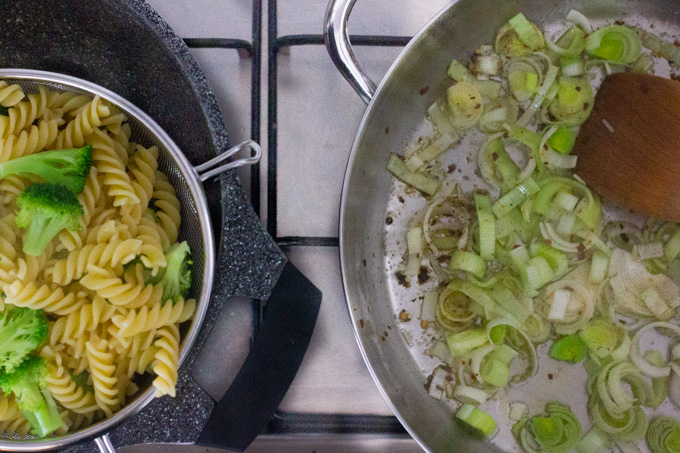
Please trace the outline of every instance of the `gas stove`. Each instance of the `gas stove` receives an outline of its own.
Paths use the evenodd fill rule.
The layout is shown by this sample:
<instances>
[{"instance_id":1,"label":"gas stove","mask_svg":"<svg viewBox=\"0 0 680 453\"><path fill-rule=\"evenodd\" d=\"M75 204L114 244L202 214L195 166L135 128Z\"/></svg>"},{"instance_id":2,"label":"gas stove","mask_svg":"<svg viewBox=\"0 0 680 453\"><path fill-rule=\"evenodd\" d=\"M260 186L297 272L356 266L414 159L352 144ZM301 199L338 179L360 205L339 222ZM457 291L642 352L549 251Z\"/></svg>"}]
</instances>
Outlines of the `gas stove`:
<instances>
[{"instance_id":1,"label":"gas stove","mask_svg":"<svg viewBox=\"0 0 680 453\"><path fill-rule=\"evenodd\" d=\"M261 143L264 154L261 164L240 173L252 203L266 228L289 258L323 293L323 301L313 336L302 365L279 408L264 431L246 451L250 452L291 451L370 451L416 452L421 449L405 432L380 393L364 363L353 332L342 287L338 253L338 217L343 178L352 143L366 106L334 67L323 44L322 34L326 0L279 1L273 0L147 0L185 42L203 70L219 102L232 144L251 138ZM450 0L358 0L350 20L350 33L356 45L355 52L374 81L381 79L410 38ZM211 397L219 399L238 371L258 327L259 301L241 300L231 302L217 320L206 349L197 360L204 363ZM232 343L237 336L241 343L222 358L232 365L233 375L211 375L209 363L220 350L220 341L228 337ZM158 452L176 449L166 445Z\"/></svg>"}]
</instances>

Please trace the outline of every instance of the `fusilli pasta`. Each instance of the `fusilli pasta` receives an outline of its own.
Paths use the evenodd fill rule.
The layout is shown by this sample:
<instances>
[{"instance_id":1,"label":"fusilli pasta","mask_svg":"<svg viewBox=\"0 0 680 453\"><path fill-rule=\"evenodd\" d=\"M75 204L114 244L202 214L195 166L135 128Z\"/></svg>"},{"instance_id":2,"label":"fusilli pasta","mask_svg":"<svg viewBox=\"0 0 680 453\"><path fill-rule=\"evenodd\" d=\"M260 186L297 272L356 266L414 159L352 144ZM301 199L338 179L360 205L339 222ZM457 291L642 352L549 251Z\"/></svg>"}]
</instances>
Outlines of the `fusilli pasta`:
<instances>
[{"instance_id":1,"label":"fusilli pasta","mask_svg":"<svg viewBox=\"0 0 680 453\"><path fill-rule=\"evenodd\" d=\"M133 141L126 114L104 99L42 88L36 93L25 94L19 86L0 81L0 106L7 108L7 115L0 115L0 163L44 151L92 146L92 163L82 191L77 198L83 209L79 231L61 230L40 256L23 253L23 229L16 226L17 199L28 187L43 180L36 175L18 174L0 180L0 312L19 306L46 312L49 327L46 343L35 351L47 363L47 386L59 408L65 426L55 432L59 435L86 427L120 409L139 390L139 374L154 374L153 386L157 394L174 396L179 364L180 324L190 319L196 309L196 299L164 296L164 285L159 281L167 264L166 253L177 242L180 224L180 204L173 186L159 169L159 149ZM32 428L21 412L13 395L0 394L0 430L10 435L26 436Z\"/></svg>"}]
</instances>

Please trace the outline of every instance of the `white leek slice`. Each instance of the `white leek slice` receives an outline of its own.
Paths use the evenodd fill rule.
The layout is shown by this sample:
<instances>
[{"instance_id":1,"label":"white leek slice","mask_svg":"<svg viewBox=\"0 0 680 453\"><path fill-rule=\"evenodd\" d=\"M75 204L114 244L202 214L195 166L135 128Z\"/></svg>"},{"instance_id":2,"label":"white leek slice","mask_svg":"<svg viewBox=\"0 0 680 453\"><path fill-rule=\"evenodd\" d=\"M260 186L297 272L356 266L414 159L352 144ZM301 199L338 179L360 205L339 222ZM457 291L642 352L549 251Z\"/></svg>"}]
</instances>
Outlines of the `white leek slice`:
<instances>
[{"instance_id":1,"label":"white leek slice","mask_svg":"<svg viewBox=\"0 0 680 453\"><path fill-rule=\"evenodd\" d=\"M639 259L643 261L648 259L655 258L663 258L664 254L663 244L656 242L652 243L642 244L635 245L635 249L637 253Z\"/></svg>"},{"instance_id":2,"label":"white leek slice","mask_svg":"<svg viewBox=\"0 0 680 453\"><path fill-rule=\"evenodd\" d=\"M566 17L566 20L575 24L581 27L586 33L590 33L593 29L588 19L580 12L576 10L570 10Z\"/></svg>"},{"instance_id":3,"label":"white leek slice","mask_svg":"<svg viewBox=\"0 0 680 453\"><path fill-rule=\"evenodd\" d=\"M408 262L404 274L409 277L417 276L423 255L423 250L422 229L419 227L414 227L407 232Z\"/></svg>"},{"instance_id":4,"label":"white leek slice","mask_svg":"<svg viewBox=\"0 0 680 453\"><path fill-rule=\"evenodd\" d=\"M446 343L440 340L437 340L430 349L431 354L438 358L445 364L450 364L452 357L450 351Z\"/></svg>"},{"instance_id":5,"label":"white leek slice","mask_svg":"<svg viewBox=\"0 0 680 453\"><path fill-rule=\"evenodd\" d=\"M438 295L436 291L429 291L424 294L423 299L423 303L421 309L420 321L435 322L435 316L436 308L438 300Z\"/></svg>"},{"instance_id":6,"label":"white leek slice","mask_svg":"<svg viewBox=\"0 0 680 453\"><path fill-rule=\"evenodd\" d=\"M449 374L448 372L441 368L437 368L433 373L429 388L429 396L435 399L441 400L445 393L445 384L447 383L447 379L446 379Z\"/></svg>"},{"instance_id":7,"label":"white leek slice","mask_svg":"<svg viewBox=\"0 0 680 453\"><path fill-rule=\"evenodd\" d=\"M572 234L576 221L576 216L572 214L568 214L560 217L557 224L556 231L559 234L563 236L568 236Z\"/></svg>"},{"instance_id":8,"label":"white leek slice","mask_svg":"<svg viewBox=\"0 0 680 453\"><path fill-rule=\"evenodd\" d=\"M456 387L453 394L455 398L464 403L478 404L482 404L488 400L488 394L484 391L480 389L473 387L459 384Z\"/></svg>"},{"instance_id":9,"label":"white leek slice","mask_svg":"<svg viewBox=\"0 0 680 453\"><path fill-rule=\"evenodd\" d=\"M643 291L641 295L645 305L655 318L664 321L670 320L674 314L673 310L663 301L655 287L651 287Z\"/></svg>"},{"instance_id":10,"label":"white leek slice","mask_svg":"<svg viewBox=\"0 0 680 453\"><path fill-rule=\"evenodd\" d=\"M550 309L548 316L548 319L554 321L560 321L564 320L569 302L571 297L571 291L564 289L559 289L554 292Z\"/></svg>"},{"instance_id":11,"label":"white leek slice","mask_svg":"<svg viewBox=\"0 0 680 453\"><path fill-rule=\"evenodd\" d=\"M471 128L477 124L483 112L483 103L482 96L478 89L472 84L466 81L462 81L455 84L447 90L447 101L452 123L454 127L460 130L466 130Z\"/></svg>"},{"instance_id":12,"label":"white leek slice","mask_svg":"<svg viewBox=\"0 0 680 453\"><path fill-rule=\"evenodd\" d=\"M518 421L524 417L527 413L527 407L525 404L518 402L512 402L509 406L509 419L514 421Z\"/></svg>"},{"instance_id":13,"label":"white leek slice","mask_svg":"<svg viewBox=\"0 0 680 453\"><path fill-rule=\"evenodd\" d=\"M446 133L442 134L436 139L421 149L416 151L413 155L406 159L405 164L410 171L415 172L421 168L425 164L437 158L454 145L458 138L459 137L453 137Z\"/></svg>"},{"instance_id":14,"label":"white leek slice","mask_svg":"<svg viewBox=\"0 0 680 453\"><path fill-rule=\"evenodd\" d=\"M560 191L553 200L554 204L568 212L573 211L577 204L579 200L576 196L564 191Z\"/></svg>"},{"instance_id":15,"label":"white leek slice","mask_svg":"<svg viewBox=\"0 0 680 453\"><path fill-rule=\"evenodd\" d=\"M658 328L663 328L672 332L675 336L680 337L680 328L667 322L658 321L648 324L639 330L632 339L632 345L630 355L631 360L644 374L653 378L666 377L671 373L671 368L670 363L660 367L655 366L651 364L645 359L641 353L641 348L640 341L644 335L653 329Z\"/></svg>"},{"instance_id":16,"label":"white leek slice","mask_svg":"<svg viewBox=\"0 0 680 453\"><path fill-rule=\"evenodd\" d=\"M589 276L589 282L599 284L606 278L609 261L609 257L603 252L598 250L594 252L592 257L591 264L591 268Z\"/></svg>"}]
</instances>

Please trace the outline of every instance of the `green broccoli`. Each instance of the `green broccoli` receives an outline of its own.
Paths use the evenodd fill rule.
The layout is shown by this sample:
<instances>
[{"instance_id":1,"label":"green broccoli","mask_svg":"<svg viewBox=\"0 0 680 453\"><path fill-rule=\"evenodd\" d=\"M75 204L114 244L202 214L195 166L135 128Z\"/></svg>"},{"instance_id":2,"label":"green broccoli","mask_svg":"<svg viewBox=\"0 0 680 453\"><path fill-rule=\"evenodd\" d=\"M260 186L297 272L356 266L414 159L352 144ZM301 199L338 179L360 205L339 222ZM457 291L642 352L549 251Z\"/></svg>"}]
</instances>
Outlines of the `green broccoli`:
<instances>
[{"instance_id":1,"label":"green broccoli","mask_svg":"<svg viewBox=\"0 0 680 453\"><path fill-rule=\"evenodd\" d=\"M64 425L56 403L47 387L46 381L48 374L47 366L45 360L41 357L31 355L11 373L0 372L0 387L5 394L14 393L19 408L33 428L32 434L42 438L47 436Z\"/></svg>"},{"instance_id":2,"label":"green broccoli","mask_svg":"<svg viewBox=\"0 0 680 453\"><path fill-rule=\"evenodd\" d=\"M81 148L41 152L0 163L0 179L11 175L20 174L32 174L42 177L47 183L60 184L64 185L76 195L81 194L92 163L92 148L89 144Z\"/></svg>"},{"instance_id":3,"label":"green broccoli","mask_svg":"<svg viewBox=\"0 0 680 453\"><path fill-rule=\"evenodd\" d=\"M4 368L7 372L11 372L35 349L48 337L48 324L44 310L34 310L22 307L6 308L0 315L0 368Z\"/></svg>"},{"instance_id":4,"label":"green broccoli","mask_svg":"<svg viewBox=\"0 0 680 453\"><path fill-rule=\"evenodd\" d=\"M55 184L49 184L35 183L27 188L17 199L18 210L15 219L17 226L27 229L23 236L23 250L27 255L40 256L52 239L65 228L73 232L81 228L80 219L83 214L83 209L76 197L66 186Z\"/></svg>"},{"instance_id":5,"label":"green broccoli","mask_svg":"<svg viewBox=\"0 0 680 453\"><path fill-rule=\"evenodd\" d=\"M190 248L186 241L171 246L166 254L167 266L159 271L158 275L151 282L155 284L160 283L163 287L163 300L171 299L174 303L178 303L179 299L185 297L191 285L191 271L190 267L193 262L189 260Z\"/></svg>"}]
</instances>

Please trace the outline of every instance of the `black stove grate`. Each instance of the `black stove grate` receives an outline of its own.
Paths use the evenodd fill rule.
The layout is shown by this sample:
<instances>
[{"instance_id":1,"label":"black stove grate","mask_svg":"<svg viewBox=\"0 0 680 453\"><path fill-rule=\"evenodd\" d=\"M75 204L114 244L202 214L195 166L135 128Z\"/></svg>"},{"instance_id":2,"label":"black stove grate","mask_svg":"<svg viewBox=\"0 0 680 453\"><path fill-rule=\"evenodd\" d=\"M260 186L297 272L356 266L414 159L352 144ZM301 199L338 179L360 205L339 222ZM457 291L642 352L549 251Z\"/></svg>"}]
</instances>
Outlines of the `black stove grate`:
<instances>
[{"instance_id":1,"label":"black stove grate","mask_svg":"<svg viewBox=\"0 0 680 453\"><path fill-rule=\"evenodd\" d=\"M309 45L324 46L323 34L301 34L277 36L277 0L267 0L268 29L267 44L268 71L267 78L268 99L267 124L268 149L267 178L267 230L283 250L295 247L338 247L338 237L298 236L278 236L277 183L277 95L278 73L277 68L279 54L291 47ZM314 414L277 411L266 428L268 433L368 433L401 434L406 433L396 417L359 414ZM262 114L260 110L261 96L262 58L263 38L262 34L263 0L253 0L252 31L252 42L239 39L205 38L185 38L185 43L191 48L233 49L237 51L240 58L251 58L251 138L259 143ZM354 46L404 47L412 37L400 36L354 35L350 37ZM251 167L250 182L250 198L256 212L261 212L261 187L260 164ZM258 309L259 303L254 300L254 310Z\"/></svg>"}]
</instances>

